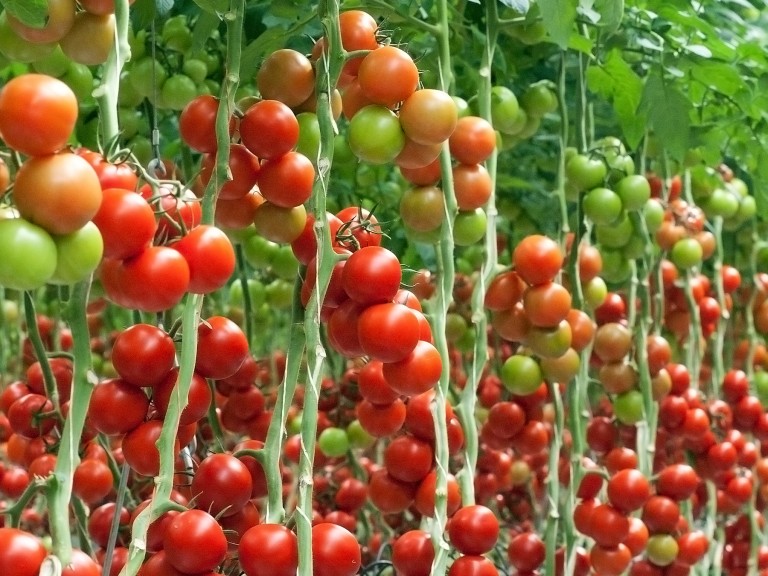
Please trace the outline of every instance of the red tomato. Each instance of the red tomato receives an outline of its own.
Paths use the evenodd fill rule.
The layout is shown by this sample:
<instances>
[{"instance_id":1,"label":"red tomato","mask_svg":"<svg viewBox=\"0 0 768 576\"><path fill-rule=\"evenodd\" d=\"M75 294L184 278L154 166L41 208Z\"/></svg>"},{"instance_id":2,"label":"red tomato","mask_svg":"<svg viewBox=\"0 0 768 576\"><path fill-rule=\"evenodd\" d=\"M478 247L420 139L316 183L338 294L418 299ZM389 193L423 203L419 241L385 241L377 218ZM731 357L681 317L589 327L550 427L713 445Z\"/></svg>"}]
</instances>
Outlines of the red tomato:
<instances>
[{"instance_id":1,"label":"red tomato","mask_svg":"<svg viewBox=\"0 0 768 576\"><path fill-rule=\"evenodd\" d=\"M247 576L295 576L298 566L298 545L296 535L283 525L273 524L260 524L249 529L242 535L238 547L238 554L241 567Z\"/></svg>"},{"instance_id":2,"label":"red tomato","mask_svg":"<svg viewBox=\"0 0 768 576\"><path fill-rule=\"evenodd\" d=\"M225 286L235 270L236 260L234 249L228 236L216 226L200 225L190 231L178 241L171 244L172 248L178 251L182 255L189 265L190 277L188 290L193 293L206 294L213 292Z\"/></svg>"},{"instance_id":3,"label":"red tomato","mask_svg":"<svg viewBox=\"0 0 768 576\"><path fill-rule=\"evenodd\" d=\"M361 569L361 552L360 547L355 536L346 529L338 525L328 522L323 522L312 526L312 548L313 576L353 576Z\"/></svg>"},{"instance_id":4,"label":"red tomato","mask_svg":"<svg viewBox=\"0 0 768 576\"><path fill-rule=\"evenodd\" d=\"M299 124L292 110L282 102L275 100L260 100L247 109L240 121L239 130L241 140L245 147L258 157L264 159L276 158L287 153L295 147L299 138Z\"/></svg>"},{"instance_id":5,"label":"red tomato","mask_svg":"<svg viewBox=\"0 0 768 576\"><path fill-rule=\"evenodd\" d=\"M126 259L139 254L151 244L157 229L157 222L152 208L142 196L129 190L120 188L108 188L103 190L102 202L93 220L101 233L104 244L103 257L121 259Z\"/></svg>"},{"instance_id":6,"label":"red tomato","mask_svg":"<svg viewBox=\"0 0 768 576\"><path fill-rule=\"evenodd\" d=\"M387 302L368 306L360 315L357 324L358 336L361 347L366 354L385 363L396 362L406 359L414 350L419 341L420 329L418 318L411 309L401 304ZM351 261L350 257L345 272Z\"/></svg>"},{"instance_id":7,"label":"red tomato","mask_svg":"<svg viewBox=\"0 0 768 576\"><path fill-rule=\"evenodd\" d=\"M284 208L291 208L301 205L310 198L315 178L315 171L311 161L300 152L290 151L282 155L265 161L261 166L258 176L259 189L263 197L274 205Z\"/></svg>"},{"instance_id":8,"label":"red tomato","mask_svg":"<svg viewBox=\"0 0 768 576\"><path fill-rule=\"evenodd\" d=\"M198 340L196 366L196 371L205 378L221 379L233 376L246 360L250 353L247 339L241 328L231 320L222 316L212 316L201 323L198 329Z\"/></svg>"},{"instance_id":9,"label":"red tomato","mask_svg":"<svg viewBox=\"0 0 768 576\"><path fill-rule=\"evenodd\" d=\"M354 252L345 265L342 280L346 291L351 299L364 304L370 304L390 302L396 296L402 277L402 273L399 260L395 254L385 248L378 246L366 246Z\"/></svg>"},{"instance_id":10,"label":"red tomato","mask_svg":"<svg viewBox=\"0 0 768 576\"><path fill-rule=\"evenodd\" d=\"M178 570L187 574L194 574L214 570L225 558L227 551L227 540L222 528L214 517L202 510L187 510L172 518L168 524L163 541L163 548L170 563Z\"/></svg>"},{"instance_id":11,"label":"red tomato","mask_svg":"<svg viewBox=\"0 0 768 576\"><path fill-rule=\"evenodd\" d=\"M147 324L135 324L120 332L113 345L111 358L114 368L124 381L138 387L152 387L159 383L163 380L174 365L176 350L173 340L163 329Z\"/></svg>"},{"instance_id":12,"label":"red tomato","mask_svg":"<svg viewBox=\"0 0 768 576\"><path fill-rule=\"evenodd\" d=\"M480 555L490 551L496 544L499 533L499 522L493 512L484 505L472 505L460 508L451 518L448 524L448 534L451 542L456 549L463 554L470 555Z\"/></svg>"},{"instance_id":13,"label":"red tomato","mask_svg":"<svg viewBox=\"0 0 768 576\"><path fill-rule=\"evenodd\" d=\"M3 526L0 530L0 573L17 576L37 576L43 561L48 553L40 540L32 534L18 529Z\"/></svg>"}]
</instances>

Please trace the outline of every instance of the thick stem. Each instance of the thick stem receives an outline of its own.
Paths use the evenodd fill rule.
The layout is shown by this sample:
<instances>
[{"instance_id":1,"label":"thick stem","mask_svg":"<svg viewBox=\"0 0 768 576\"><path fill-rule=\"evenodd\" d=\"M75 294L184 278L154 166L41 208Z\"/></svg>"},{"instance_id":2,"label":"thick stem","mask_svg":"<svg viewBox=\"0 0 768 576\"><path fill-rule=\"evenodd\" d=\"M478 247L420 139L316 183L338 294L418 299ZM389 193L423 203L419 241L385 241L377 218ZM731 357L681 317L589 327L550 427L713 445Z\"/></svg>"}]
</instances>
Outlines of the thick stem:
<instances>
[{"instance_id":1,"label":"thick stem","mask_svg":"<svg viewBox=\"0 0 768 576\"><path fill-rule=\"evenodd\" d=\"M317 162L317 175L311 201L314 217L314 231L317 243L316 283L304 317L304 335L306 339L307 359L307 378L302 415L301 444L298 477L298 498L296 519L299 551L298 576L312 576L312 563L313 466L317 432L318 405L326 351L322 341L320 311L336 260L327 224L326 209L330 170L332 165L336 127L331 107L331 98L343 65L345 57L342 47L339 23L339 0L324 0L319 3L318 14L324 30L328 48L316 70L317 115L320 132L320 145Z\"/></svg>"},{"instance_id":2,"label":"thick stem","mask_svg":"<svg viewBox=\"0 0 768 576\"><path fill-rule=\"evenodd\" d=\"M436 392L433 414L435 425L435 452L436 468L435 513L430 527L435 553L432 569L432 574L444 574L447 566L449 546L444 539L447 520L447 479L449 468L449 457L446 408L450 386L450 359L445 330L447 313L452 300L455 273L454 266L454 251L453 224L458 209L453 188L452 165L447 141L441 154L441 166L442 184L445 201L445 217L441 230L441 236L436 255L438 282L435 311L433 319L434 344L442 359L442 373ZM450 93L454 79L449 38L449 6L447 0L439 0L436 4L438 17L439 77L441 89ZM471 420L463 426L474 425Z\"/></svg>"},{"instance_id":3,"label":"thick stem","mask_svg":"<svg viewBox=\"0 0 768 576\"><path fill-rule=\"evenodd\" d=\"M496 274L498 261L496 225L497 211L495 201L497 162L497 149L485 163L492 181L491 195L485 207L488 220L485 241L485 256L480 273L474 286L472 297L472 322L475 334L474 347L469 378L462 392L457 412L461 421L468 423L474 421L477 393L488 358L487 318L484 303L486 288ZM496 2L488 2L486 6L486 41L482 58L478 100L480 116L491 122L491 99L492 77L491 70L498 37L498 7ZM470 505L475 503L474 481L478 452L478 432L475 426L464 426L465 444L465 464L458 477L463 505Z\"/></svg>"}]
</instances>

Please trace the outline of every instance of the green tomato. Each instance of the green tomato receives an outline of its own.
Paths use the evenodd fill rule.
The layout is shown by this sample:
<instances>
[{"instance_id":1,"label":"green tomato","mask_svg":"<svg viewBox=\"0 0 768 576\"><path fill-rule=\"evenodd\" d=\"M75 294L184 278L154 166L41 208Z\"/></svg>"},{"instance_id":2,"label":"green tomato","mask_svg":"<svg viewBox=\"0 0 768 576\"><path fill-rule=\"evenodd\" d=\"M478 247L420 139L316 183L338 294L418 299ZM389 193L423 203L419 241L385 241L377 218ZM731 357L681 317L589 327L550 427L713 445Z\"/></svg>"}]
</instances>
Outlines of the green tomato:
<instances>
[{"instance_id":1,"label":"green tomato","mask_svg":"<svg viewBox=\"0 0 768 576\"><path fill-rule=\"evenodd\" d=\"M61 236L53 236L57 249L57 265L53 277L48 281L55 284L72 284L88 278L98 266L101 260L103 252L103 238L96 224L89 221L81 228L69 234Z\"/></svg>"},{"instance_id":2,"label":"green tomato","mask_svg":"<svg viewBox=\"0 0 768 576\"><path fill-rule=\"evenodd\" d=\"M334 151L333 162L334 166L341 165L348 165L356 160L348 143L347 139L343 134L339 133L334 136ZM301 131L300 136L301 138Z\"/></svg>"},{"instance_id":3,"label":"green tomato","mask_svg":"<svg viewBox=\"0 0 768 576\"><path fill-rule=\"evenodd\" d=\"M487 225L487 217L483 208L476 208L475 210L463 211L459 211L456 215L453 230L454 241L457 246L470 246L480 241L485 236Z\"/></svg>"},{"instance_id":4,"label":"green tomato","mask_svg":"<svg viewBox=\"0 0 768 576\"><path fill-rule=\"evenodd\" d=\"M254 269L267 269L271 264L276 255L279 248L278 244L269 240L258 234L253 234L243 241L243 249L246 260Z\"/></svg>"},{"instance_id":5,"label":"green tomato","mask_svg":"<svg viewBox=\"0 0 768 576\"><path fill-rule=\"evenodd\" d=\"M86 65L75 62L71 62L68 69L60 79L68 85L74 92L79 102L89 100L93 101L94 79L90 68Z\"/></svg>"},{"instance_id":6,"label":"green tomato","mask_svg":"<svg viewBox=\"0 0 768 576\"><path fill-rule=\"evenodd\" d=\"M664 220L664 208L661 202L657 199L651 197L645 204L643 208L643 217L645 220L647 229L650 234L653 234L659 230Z\"/></svg>"},{"instance_id":7,"label":"green tomato","mask_svg":"<svg viewBox=\"0 0 768 576\"><path fill-rule=\"evenodd\" d=\"M719 216L726 218L732 218L738 213L740 204L740 199L737 194L723 188L716 188L709 196L701 199L698 202L708 218L713 218Z\"/></svg>"},{"instance_id":8,"label":"green tomato","mask_svg":"<svg viewBox=\"0 0 768 576\"><path fill-rule=\"evenodd\" d=\"M625 257L622 250L618 249L612 249L605 247L601 247L601 254L603 259L602 278L606 281L615 284L619 284L630 278L632 271L630 263Z\"/></svg>"},{"instance_id":9,"label":"green tomato","mask_svg":"<svg viewBox=\"0 0 768 576\"><path fill-rule=\"evenodd\" d=\"M525 123L522 128L515 136L519 139L527 139L533 136L538 130L540 126L541 120L540 118L531 115L527 115Z\"/></svg>"},{"instance_id":10,"label":"green tomato","mask_svg":"<svg viewBox=\"0 0 768 576\"><path fill-rule=\"evenodd\" d=\"M600 186L603 182L607 175L607 166L603 160L596 158L591 158L582 154L577 154L570 159L566 165L566 177L571 184L580 190L588 190Z\"/></svg>"},{"instance_id":11,"label":"green tomato","mask_svg":"<svg viewBox=\"0 0 768 576\"><path fill-rule=\"evenodd\" d=\"M623 246L621 251L624 257L629 260L635 260L644 257L646 247L643 238L637 235L632 235L627 243Z\"/></svg>"},{"instance_id":12,"label":"green tomato","mask_svg":"<svg viewBox=\"0 0 768 576\"><path fill-rule=\"evenodd\" d=\"M613 403L614 414L621 423L627 425L633 425L643 420L644 413L642 393L636 389L632 389L615 397Z\"/></svg>"},{"instance_id":13,"label":"green tomato","mask_svg":"<svg viewBox=\"0 0 768 576\"><path fill-rule=\"evenodd\" d=\"M320 131L318 119L316 114L312 112L302 112L295 116L299 124L299 139L295 149L304 155L316 164L320 149ZM334 148L334 161L336 152Z\"/></svg>"},{"instance_id":14,"label":"green tomato","mask_svg":"<svg viewBox=\"0 0 768 576\"><path fill-rule=\"evenodd\" d=\"M543 84L537 83L528 87L521 97L521 104L528 115L540 118L546 114L555 111L558 106L557 97L553 91Z\"/></svg>"},{"instance_id":15,"label":"green tomato","mask_svg":"<svg viewBox=\"0 0 768 576\"><path fill-rule=\"evenodd\" d=\"M161 92L162 100L166 107L172 110L181 110L192 100L197 96L197 87L194 81L188 76L184 74L174 74L163 83Z\"/></svg>"},{"instance_id":16,"label":"green tomato","mask_svg":"<svg viewBox=\"0 0 768 576\"><path fill-rule=\"evenodd\" d=\"M32 63L32 68L35 72L55 77L60 77L67 72L71 61L64 53L58 44L55 49L48 55Z\"/></svg>"},{"instance_id":17,"label":"green tomato","mask_svg":"<svg viewBox=\"0 0 768 576\"><path fill-rule=\"evenodd\" d=\"M512 90L505 86L494 86L491 90L491 115L494 128L506 133L514 133L520 130L515 130L520 107L516 96Z\"/></svg>"},{"instance_id":18,"label":"green tomato","mask_svg":"<svg viewBox=\"0 0 768 576\"><path fill-rule=\"evenodd\" d=\"M19 320L20 314L19 307L18 303L12 300L4 299L0 307L0 313L2 313L5 322L11 324L15 324Z\"/></svg>"},{"instance_id":19,"label":"green tomato","mask_svg":"<svg viewBox=\"0 0 768 576\"><path fill-rule=\"evenodd\" d=\"M630 175L623 178L617 182L615 191L621 199L625 210L634 211L643 209L651 196L651 189L648 181L643 175Z\"/></svg>"},{"instance_id":20,"label":"green tomato","mask_svg":"<svg viewBox=\"0 0 768 576\"><path fill-rule=\"evenodd\" d=\"M612 224L596 224L595 231L597 242L601 245L610 248L620 248L626 245L633 235L634 231L630 218L624 213L620 219L616 222Z\"/></svg>"},{"instance_id":21,"label":"green tomato","mask_svg":"<svg viewBox=\"0 0 768 576\"><path fill-rule=\"evenodd\" d=\"M346 430L338 427L328 427L323 430L318 437L317 441L318 447L323 454L328 457L340 457L346 454L350 447L350 442Z\"/></svg>"},{"instance_id":22,"label":"green tomato","mask_svg":"<svg viewBox=\"0 0 768 576\"><path fill-rule=\"evenodd\" d=\"M673 563L677 556L679 551L679 547L675 537L669 534L655 534L650 536L646 545L646 556L650 562L658 566L667 566Z\"/></svg>"},{"instance_id":23,"label":"green tomato","mask_svg":"<svg viewBox=\"0 0 768 576\"><path fill-rule=\"evenodd\" d=\"M165 48L178 52L185 52L191 47L192 41L192 33L188 24L187 18L183 15L179 15L167 19L162 27L161 37L164 44Z\"/></svg>"},{"instance_id":24,"label":"green tomato","mask_svg":"<svg viewBox=\"0 0 768 576\"><path fill-rule=\"evenodd\" d=\"M582 206L585 215L596 224L608 225L616 222L622 213L623 209L621 198L612 190L608 188L599 187L591 190L584 196Z\"/></svg>"},{"instance_id":25,"label":"green tomato","mask_svg":"<svg viewBox=\"0 0 768 576\"><path fill-rule=\"evenodd\" d=\"M670 253L670 259L678 268L686 270L697 266L701 263L703 256L703 250L701 244L694 238L683 238L675 243Z\"/></svg>"},{"instance_id":26,"label":"green tomato","mask_svg":"<svg viewBox=\"0 0 768 576\"><path fill-rule=\"evenodd\" d=\"M406 237L410 242L424 244L436 244L440 242L442 227L427 231L417 231L405 225L403 225Z\"/></svg>"},{"instance_id":27,"label":"green tomato","mask_svg":"<svg viewBox=\"0 0 768 576\"><path fill-rule=\"evenodd\" d=\"M287 280L291 280L297 277L299 269L299 263L290 245L279 245L271 261L271 270L277 277Z\"/></svg>"},{"instance_id":28,"label":"green tomato","mask_svg":"<svg viewBox=\"0 0 768 576\"><path fill-rule=\"evenodd\" d=\"M368 105L359 110L350 121L348 129L348 141L353 153L362 161L377 165L386 164L394 160L403 148L405 144L405 135L402 129L398 118L394 112L384 106L376 105Z\"/></svg>"},{"instance_id":29,"label":"green tomato","mask_svg":"<svg viewBox=\"0 0 768 576\"><path fill-rule=\"evenodd\" d=\"M130 76L127 72L122 74L119 85L118 103L120 107L131 108L136 108L144 101L144 95L138 92L133 86L130 80Z\"/></svg>"},{"instance_id":30,"label":"green tomato","mask_svg":"<svg viewBox=\"0 0 768 576\"><path fill-rule=\"evenodd\" d=\"M755 372L754 377L755 390L759 399L763 405L768 404L768 372L760 370Z\"/></svg>"},{"instance_id":31,"label":"green tomato","mask_svg":"<svg viewBox=\"0 0 768 576\"><path fill-rule=\"evenodd\" d=\"M304 413L300 412L297 414L287 422L286 430L289 436L292 436L300 433L302 424L303 414Z\"/></svg>"},{"instance_id":32,"label":"green tomato","mask_svg":"<svg viewBox=\"0 0 768 576\"><path fill-rule=\"evenodd\" d=\"M129 28L128 42L130 47L132 60L135 61L143 57L146 53L147 30L142 29L135 33L132 28Z\"/></svg>"},{"instance_id":33,"label":"green tomato","mask_svg":"<svg viewBox=\"0 0 768 576\"><path fill-rule=\"evenodd\" d=\"M606 283L602 277L598 276L589 280L589 281L582 286L582 290L585 302L588 307L593 310L603 304L607 297L608 291Z\"/></svg>"},{"instance_id":34,"label":"green tomato","mask_svg":"<svg viewBox=\"0 0 768 576\"><path fill-rule=\"evenodd\" d=\"M184 60L182 67L182 72L193 80L197 84L202 83L206 78L208 74L208 69L205 61L193 58L189 58Z\"/></svg>"},{"instance_id":35,"label":"green tomato","mask_svg":"<svg viewBox=\"0 0 768 576\"><path fill-rule=\"evenodd\" d=\"M57 266L57 246L49 233L42 228L22 218L0 220L0 285L10 289L23 290L30 290L38 288L43 285L53 276Z\"/></svg>"},{"instance_id":36,"label":"green tomato","mask_svg":"<svg viewBox=\"0 0 768 576\"><path fill-rule=\"evenodd\" d=\"M162 64L158 61L146 56L136 61L131 67L128 72L129 80L133 88L136 92L144 97L153 97L156 86L161 86L168 76L166 71Z\"/></svg>"},{"instance_id":37,"label":"green tomato","mask_svg":"<svg viewBox=\"0 0 768 576\"><path fill-rule=\"evenodd\" d=\"M460 340L468 330L468 324L464 317L460 314L453 312L447 313L445 321L446 325L445 329L446 337L449 342L454 343Z\"/></svg>"},{"instance_id":38,"label":"green tomato","mask_svg":"<svg viewBox=\"0 0 768 576\"><path fill-rule=\"evenodd\" d=\"M138 134L129 141L128 146L140 164L147 165L152 158L152 148L151 141L146 137L140 134Z\"/></svg>"},{"instance_id":39,"label":"green tomato","mask_svg":"<svg viewBox=\"0 0 768 576\"><path fill-rule=\"evenodd\" d=\"M141 112L138 109L132 108L121 107L118 108L118 121L123 137L127 139L131 138L137 134L141 126L142 116Z\"/></svg>"},{"instance_id":40,"label":"green tomato","mask_svg":"<svg viewBox=\"0 0 768 576\"><path fill-rule=\"evenodd\" d=\"M266 300L269 305L279 309L285 309L290 308L293 296L293 292L292 283L279 278L272 281L266 288Z\"/></svg>"},{"instance_id":41,"label":"green tomato","mask_svg":"<svg viewBox=\"0 0 768 576\"><path fill-rule=\"evenodd\" d=\"M10 26L7 19L6 12L4 11L0 13L0 53L11 62L32 63L51 55L59 44L55 42L42 44L32 43L25 40L18 36Z\"/></svg>"},{"instance_id":42,"label":"green tomato","mask_svg":"<svg viewBox=\"0 0 768 576\"><path fill-rule=\"evenodd\" d=\"M458 96L452 96L457 108L457 117L460 118L468 116L472 114L469 104L465 99Z\"/></svg>"},{"instance_id":43,"label":"green tomato","mask_svg":"<svg viewBox=\"0 0 768 576\"><path fill-rule=\"evenodd\" d=\"M543 373L538 363L534 358L520 354L516 354L509 357L502 366L500 375L502 382L507 389L514 394L522 396L529 395L536 391L543 381Z\"/></svg>"},{"instance_id":44,"label":"green tomato","mask_svg":"<svg viewBox=\"0 0 768 576\"><path fill-rule=\"evenodd\" d=\"M266 302L266 289L263 283L250 277L247 281L248 292L251 306L255 308ZM228 303L230 307L241 309L244 307L244 295L242 283L238 278L229 285Z\"/></svg>"},{"instance_id":45,"label":"green tomato","mask_svg":"<svg viewBox=\"0 0 768 576\"><path fill-rule=\"evenodd\" d=\"M347 425L346 431L350 447L355 448L367 449L375 443L376 438L368 433L362 426L356 418Z\"/></svg>"}]
</instances>

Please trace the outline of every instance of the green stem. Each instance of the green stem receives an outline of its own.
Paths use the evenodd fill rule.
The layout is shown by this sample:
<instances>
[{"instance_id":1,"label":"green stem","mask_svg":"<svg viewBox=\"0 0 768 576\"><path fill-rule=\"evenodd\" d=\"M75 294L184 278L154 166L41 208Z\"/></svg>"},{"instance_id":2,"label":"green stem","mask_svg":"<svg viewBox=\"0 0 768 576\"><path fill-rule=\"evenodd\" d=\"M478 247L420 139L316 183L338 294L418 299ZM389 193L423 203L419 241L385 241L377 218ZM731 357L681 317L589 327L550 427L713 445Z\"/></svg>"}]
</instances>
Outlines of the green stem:
<instances>
[{"instance_id":1,"label":"green stem","mask_svg":"<svg viewBox=\"0 0 768 576\"><path fill-rule=\"evenodd\" d=\"M119 484L117 490L115 505L115 510L110 528L109 539L106 547L102 574L106 576L110 574L111 567L113 560L113 556L116 544L120 526L120 519L127 490L127 483L130 472L130 467L126 462L121 467Z\"/></svg>"},{"instance_id":2,"label":"green stem","mask_svg":"<svg viewBox=\"0 0 768 576\"><path fill-rule=\"evenodd\" d=\"M441 236L436 256L438 280L435 312L433 319L434 344L442 359L442 373L436 392L435 403L432 408L435 425L435 453L436 467L435 512L431 527L431 532L435 553L432 569L432 574L445 574L450 548L444 539L447 520L447 480L449 469L449 456L446 408L450 387L450 359L446 334L446 315L451 304L455 279L453 225L458 210L453 188L452 165L447 141L440 156L442 183L445 200L445 217L441 230ZM454 79L449 38L449 0L439 0L436 4L437 12L439 72L440 88L450 94ZM463 424L464 428L475 425L471 419Z\"/></svg>"},{"instance_id":3,"label":"green stem","mask_svg":"<svg viewBox=\"0 0 768 576\"><path fill-rule=\"evenodd\" d=\"M312 196L310 200L315 220L314 230L317 243L316 282L304 316L304 335L306 339L307 359L307 378L302 416L300 457L298 474L297 531L299 551L298 576L312 576L312 561L313 464L317 433L318 408L324 361L327 354L322 341L320 313L336 258L332 245L326 214L326 199L328 194L330 169L332 165L336 126L331 107L331 98L340 74L344 61L339 20L339 0L324 0L319 3L318 14L325 33L328 49L316 68L317 115L320 132L320 144L317 163L318 169Z\"/></svg>"},{"instance_id":4,"label":"green stem","mask_svg":"<svg viewBox=\"0 0 768 576\"><path fill-rule=\"evenodd\" d=\"M99 380L93 372L91 364L90 337L86 314L86 309L91 283L89 279L76 285L73 290L67 314L73 338L73 352L74 358L72 387L69 414L65 421L53 476L47 488L48 505L54 553L64 565L69 561L72 548L69 521L69 505L72 495L72 487L74 471L80 461L79 449L93 387Z\"/></svg>"},{"instance_id":5,"label":"green stem","mask_svg":"<svg viewBox=\"0 0 768 576\"><path fill-rule=\"evenodd\" d=\"M41 368L46 396L50 399L61 420L60 402L57 385L50 365L45 347L38 326L34 299L31 292L25 290L24 295L24 313L28 334L34 350L35 356L40 364Z\"/></svg>"},{"instance_id":6,"label":"green stem","mask_svg":"<svg viewBox=\"0 0 768 576\"><path fill-rule=\"evenodd\" d=\"M496 224L497 211L495 201L496 192L497 150L494 151L486 164L492 182L491 195L485 207L488 220L485 241L485 256L480 273L474 286L471 302L472 308L472 322L475 334L474 347L469 380L462 391L460 403L456 410L461 422L473 422L475 415L477 393L488 359L487 318L484 303L486 288L496 273L498 262ZM491 70L498 37L498 7L496 2L488 2L486 6L486 40L481 65L481 78L478 88L478 101L481 117L491 122L491 97L492 79ZM470 505L475 503L474 482L479 444L477 428L473 426L465 426L465 463L458 476L463 504Z\"/></svg>"}]
</instances>

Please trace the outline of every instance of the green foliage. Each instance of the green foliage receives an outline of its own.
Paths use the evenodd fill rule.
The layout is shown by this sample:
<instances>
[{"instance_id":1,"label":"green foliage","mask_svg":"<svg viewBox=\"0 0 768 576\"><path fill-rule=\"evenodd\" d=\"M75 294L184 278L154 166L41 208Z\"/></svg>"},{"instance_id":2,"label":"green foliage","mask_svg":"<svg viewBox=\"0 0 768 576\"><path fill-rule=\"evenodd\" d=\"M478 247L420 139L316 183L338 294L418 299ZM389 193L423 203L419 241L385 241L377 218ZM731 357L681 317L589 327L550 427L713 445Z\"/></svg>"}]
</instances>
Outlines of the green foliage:
<instances>
[{"instance_id":1,"label":"green foliage","mask_svg":"<svg viewBox=\"0 0 768 576\"><path fill-rule=\"evenodd\" d=\"M47 15L47 0L0 0L0 5L2 5L8 13L14 16L24 24L35 27L42 27L45 23Z\"/></svg>"}]
</instances>

